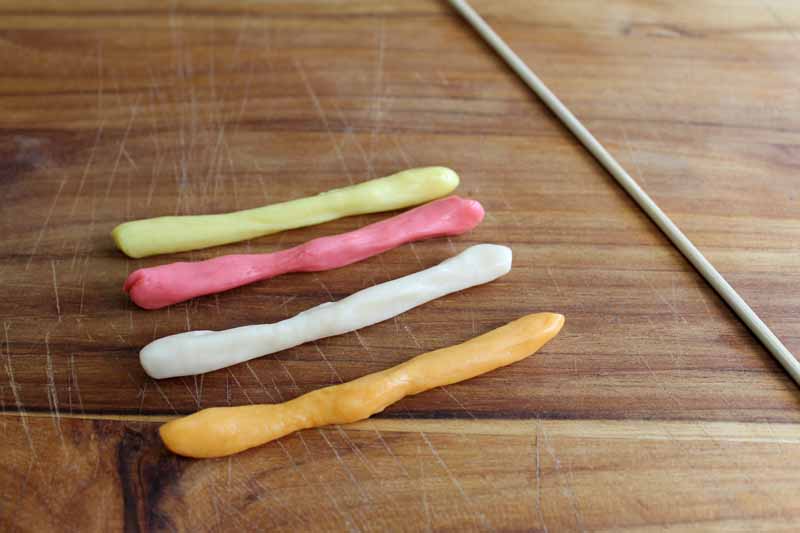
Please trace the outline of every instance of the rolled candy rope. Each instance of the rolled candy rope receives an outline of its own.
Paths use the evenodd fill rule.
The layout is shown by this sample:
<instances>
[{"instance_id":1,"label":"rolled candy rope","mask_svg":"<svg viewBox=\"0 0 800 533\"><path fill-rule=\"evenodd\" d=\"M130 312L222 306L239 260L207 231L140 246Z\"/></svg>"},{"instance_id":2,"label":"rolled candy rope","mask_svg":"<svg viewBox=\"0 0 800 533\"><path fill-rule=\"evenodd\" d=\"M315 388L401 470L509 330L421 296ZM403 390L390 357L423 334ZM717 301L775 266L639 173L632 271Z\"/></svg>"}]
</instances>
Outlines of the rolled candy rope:
<instances>
[{"instance_id":1,"label":"rolled candy rope","mask_svg":"<svg viewBox=\"0 0 800 533\"><path fill-rule=\"evenodd\" d=\"M465 380L516 362L529 356L558 334L564 323L564 316L553 313L539 313L525 316L466 342L420 355L392 368L367 375L349 382L316 390L283 403L205 409L189 416L170 421L160 428L160 435L167 448L177 454L199 458L219 457L236 453L268 442L302 429L334 424L349 423L364 419L407 396Z\"/></svg>"},{"instance_id":2,"label":"rolled candy rope","mask_svg":"<svg viewBox=\"0 0 800 533\"><path fill-rule=\"evenodd\" d=\"M153 341L140 351L140 362L147 374L155 378L165 378L203 373L226 367L315 340L360 329L391 318L420 305L445 295L491 281L507 273L511 269L512 253L508 247L489 244L473 246L433 267L359 291L339 301L324 303L277 323L245 326L222 331L193 331L172 335Z\"/></svg>"},{"instance_id":3,"label":"rolled candy rope","mask_svg":"<svg viewBox=\"0 0 800 533\"><path fill-rule=\"evenodd\" d=\"M338 268L359 261L409 242L447 235L457 235L473 229L483 219L484 211L479 202L452 196L426 204L393 217L344 234L319 238L289 249L266 254L228 255L200 262L179 262L135 270L129 275L123 287L136 304L146 309L157 309L196 297L216 293L290 272L313 272Z\"/></svg>"},{"instance_id":4,"label":"rolled candy rope","mask_svg":"<svg viewBox=\"0 0 800 533\"><path fill-rule=\"evenodd\" d=\"M199 249L236 242L291 229L314 225L348 216L399 209L427 202L451 193L459 184L459 177L453 170L442 167L428 167L407 170L385 177L325 192L318 195L231 213L189 216L168 216L132 221L118 225L111 233L118 248L127 255L134 258Z\"/></svg>"}]
</instances>

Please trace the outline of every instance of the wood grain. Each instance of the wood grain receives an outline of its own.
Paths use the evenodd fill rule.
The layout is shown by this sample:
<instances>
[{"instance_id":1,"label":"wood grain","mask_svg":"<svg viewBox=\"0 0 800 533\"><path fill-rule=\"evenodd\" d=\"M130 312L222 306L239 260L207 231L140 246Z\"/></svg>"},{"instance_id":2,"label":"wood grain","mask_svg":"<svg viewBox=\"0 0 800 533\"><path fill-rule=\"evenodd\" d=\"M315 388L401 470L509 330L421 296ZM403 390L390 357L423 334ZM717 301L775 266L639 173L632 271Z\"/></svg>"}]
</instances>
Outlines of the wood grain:
<instances>
[{"instance_id":1,"label":"wood grain","mask_svg":"<svg viewBox=\"0 0 800 533\"><path fill-rule=\"evenodd\" d=\"M19 511L5 515L5 530L121 529L136 530L359 530L363 531L472 530L661 530L667 528L690 531L734 529L793 531L800 513L800 503L785 496L800 484L800 432L795 424L758 425L733 423L569 421L408 421L376 420L348 427L335 427L303 432L229 459L195 461L173 456L160 445L154 423L93 420L29 418L27 431L19 418L3 417L8 453L0 456L0 484L3 500ZM69 486L71 490L47 490L54 486ZM26 431L35 446L29 448Z\"/></svg>"},{"instance_id":2,"label":"wood grain","mask_svg":"<svg viewBox=\"0 0 800 533\"><path fill-rule=\"evenodd\" d=\"M566 132L442 2L178 2L171 8L150 0L66 3L39 1L0 6L0 328L0 423L3 427L0 514L4 530L211 530L236 528L402 530L790 529L800 510L782 496L799 487L791 459L799 438L799 395L787 377L663 237ZM593 11L579 0L518 2L482 0L473 4L623 163L793 350L799 353L800 209L795 183L800 160L799 51L800 7L789 0L711 0L662 3L614 0ZM139 310L120 291L127 272L169 260L207 258L230 252L268 252L383 219L385 215L361 216L209 250L131 261L114 249L108 232L120 221L166 214L221 212L295 198L417 165L453 166L463 178L458 193L481 201L489 214L481 226L464 237L416 243L334 272L290 275L158 311ZM527 313L548 310L567 315L565 331L537 357L477 379L403 400L366 425L309 431L224 461L194 462L168 456L155 437L156 420L210 406L276 401L399 363L418 353L461 341ZM509 244L516 254L513 272L497 282L433 302L389 322L195 378L152 381L138 367L137 350L155 337L190 329L221 329L284 318L332 298L427 267L479 241Z\"/></svg>"}]
</instances>

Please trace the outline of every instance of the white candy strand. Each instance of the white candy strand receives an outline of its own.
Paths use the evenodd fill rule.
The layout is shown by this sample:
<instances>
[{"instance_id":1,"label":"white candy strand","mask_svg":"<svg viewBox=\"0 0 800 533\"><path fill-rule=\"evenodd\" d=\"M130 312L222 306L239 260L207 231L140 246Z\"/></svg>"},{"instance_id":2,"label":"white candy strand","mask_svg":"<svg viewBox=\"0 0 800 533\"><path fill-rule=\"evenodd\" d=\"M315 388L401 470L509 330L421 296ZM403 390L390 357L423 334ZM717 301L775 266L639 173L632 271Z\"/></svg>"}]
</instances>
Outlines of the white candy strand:
<instances>
[{"instance_id":1,"label":"white candy strand","mask_svg":"<svg viewBox=\"0 0 800 533\"><path fill-rule=\"evenodd\" d=\"M140 351L140 361L147 374L156 379L190 375L216 370L312 341L357 330L387 320L422 304L451 293L489 282L509 272L512 262L512 252L508 247L489 244L473 246L433 267L359 291L339 301L324 303L278 323L245 326L223 331L192 331L169 336L153 341Z\"/></svg>"}]
</instances>

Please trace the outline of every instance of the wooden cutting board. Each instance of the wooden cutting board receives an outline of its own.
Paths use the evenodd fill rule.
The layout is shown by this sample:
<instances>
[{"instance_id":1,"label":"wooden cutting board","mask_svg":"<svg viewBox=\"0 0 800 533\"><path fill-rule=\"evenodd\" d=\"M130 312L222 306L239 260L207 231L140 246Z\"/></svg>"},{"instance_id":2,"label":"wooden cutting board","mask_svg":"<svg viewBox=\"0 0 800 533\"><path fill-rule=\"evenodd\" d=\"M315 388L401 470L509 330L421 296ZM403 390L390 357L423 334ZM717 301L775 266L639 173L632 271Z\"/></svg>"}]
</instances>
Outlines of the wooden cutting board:
<instances>
[{"instance_id":1,"label":"wooden cutting board","mask_svg":"<svg viewBox=\"0 0 800 533\"><path fill-rule=\"evenodd\" d=\"M792 529L800 515L800 503L788 496L800 489L800 398L792 382L630 200L443 2L174 2L169 8L154 0L66 3L7 1L0 10L0 236L0 435L0 529L8 531L79 530L449 530ZM793 350L800 353L800 208L796 181L800 167L800 5L791 0L613 1L480 1L475 6L634 175ZM272 251L384 219L386 215L361 216L205 251L131 261L114 248L108 232L121 221L161 215L223 212L292 199L414 166L451 165L463 178L457 193L481 201L488 213L483 225L466 236L417 243L333 272L290 275L158 311L138 310L120 290L125 276L136 268L231 253ZM420 352L456 343L536 310L562 312L568 319L562 334L534 358L476 379L409 398L363 424L306 431L228 459L196 461L174 457L162 447L155 433L161 420L205 407L277 401L397 364ZM507 244L514 250L514 270L494 283L437 300L385 323L194 378L153 381L138 366L137 350L153 338L190 329L220 329L281 319L323 302L433 265L470 245L484 242Z\"/></svg>"}]
</instances>

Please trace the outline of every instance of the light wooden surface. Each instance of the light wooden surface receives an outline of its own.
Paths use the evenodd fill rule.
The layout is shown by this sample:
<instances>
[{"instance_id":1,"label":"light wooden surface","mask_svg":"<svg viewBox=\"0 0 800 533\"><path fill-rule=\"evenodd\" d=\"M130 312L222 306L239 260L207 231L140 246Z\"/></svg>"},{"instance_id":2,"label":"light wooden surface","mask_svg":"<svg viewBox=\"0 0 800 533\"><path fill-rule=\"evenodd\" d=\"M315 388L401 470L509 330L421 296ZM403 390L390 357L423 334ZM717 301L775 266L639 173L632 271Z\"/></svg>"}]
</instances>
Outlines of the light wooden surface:
<instances>
[{"instance_id":1,"label":"light wooden surface","mask_svg":"<svg viewBox=\"0 0 800 533\"><path fill-rule=\"evenodd\" d=\"M170 8L154 1L8 3L0 8L0 235L0 435L0 529L5 530L425 530L794 530L800 507L790 495L799 488L800 397L790 381L641 213L443 2L179 2ZM790 0L644 2L630 0L513 2L482 0L473 4L660 203L794 352L799 352L800 206L796 186L800 160L800 6ZM464 237L418 243L334 272L291 275L153 313L135 308L120 291L125 274L141 266L248 251L271 251L380 220L382 215L357 217L211 250L130 261L115 250L107 233L120 221L164 214L218 212L293 198L410 167L433 164L453 166L463 178L458 193L481 201L489 213L483 225ZM564 332L535 357L487 376L404 400L369 422L302 433L225 460L193 461L173 457L155 436L159 420L207 406L275 401L398 363L419 352L459 342L531 311L560 311L568 317ZM393 321L196 378L150 381L138 367L137 350L156 336L192 329L219 329L281 319L313 305L428 266L476 242L508 243L516 253L513 272L496 282L418 308Z\"/></svg>"}]
</instances>

